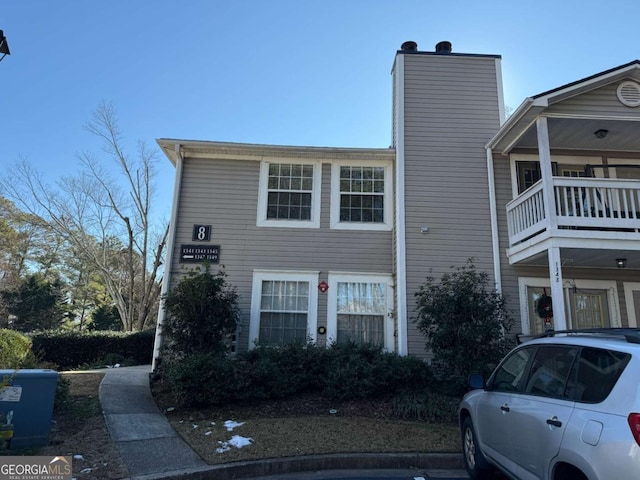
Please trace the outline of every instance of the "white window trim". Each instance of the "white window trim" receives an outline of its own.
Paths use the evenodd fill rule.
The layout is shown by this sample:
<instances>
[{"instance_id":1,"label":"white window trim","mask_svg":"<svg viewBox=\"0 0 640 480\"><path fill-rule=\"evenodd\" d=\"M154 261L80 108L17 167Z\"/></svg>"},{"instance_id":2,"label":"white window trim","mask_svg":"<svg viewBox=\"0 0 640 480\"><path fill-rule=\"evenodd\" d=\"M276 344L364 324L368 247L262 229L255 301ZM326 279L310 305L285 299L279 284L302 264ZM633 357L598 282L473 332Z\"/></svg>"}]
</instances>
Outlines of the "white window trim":
<instances>
[{"instance_id":1,"label":"white window trim","mask_svg":"<svg viewBox=\"0 0 640 480\"><path fill-rule=\"evenodd\" d=\"M570 279L572 280L565 280L563 290L565 294L565 305L569 305L569 293L568 289L574 286L579 289L598 289L607 291L607 298L609 306L609 316L612 327L621 327L621 320L618 299L618 294L616 281L602 280ZM527 293L527 287L533 287L550 288L550 282L548 278L532 277L519 277L518 281L519 287L520 312L522 333L526 335L531 333Z\"/></svg>"},{"instance_id":2,"label":"white window trim","mask_svg":"<svg viewBox=\"0 0 640 480\"><path fill-rule=\"evenodd\" d=\"M635 310L635 306L633 300L633 291L640 291L640 282L624 282L623 285L625 297L625 301L627 312L627 316L628 324L630 328L637 328L638 325Z\"/></svg>"},{"instance_id":3,"label":"white window trim","mask_svg":"<svg viewBox=\"0 0 640 480\"><path fill-rule=\"evenodd\" d=\"M319 228L320 224L321 178L321 163L318 161L313 161L300 159L298 160L266 161L262 161L260 167L257 215L257 220L256 225L260 227L310 228ZM292 164L313 165L313 186L311 204L311 216L310 220L293 220L267 219L268 178L270 163L285 164Z\"/></svg>"},{"instance_id":4,"label":"white window trim","mask_svg":"<svg viewBox=\"0 0 640 480\"><path fill-rule=\"evenodd\" d=\"M395 350L394 331L395 326L393 315L392 316L394 302L393 279L391 275L379 274L355 273L335 273L329 272L328 278L327 319L327 343L328 345L336 341L337 337L337 301L338 283L347 282L382 283L386 285L386 305L387 311L384 320L384 350L391 352Z\"/></svg>"},{"instance_id":5,"label":"white window trim","mask_svg":"<svg viewBox=\"0 0 640 480\"><path fill-rule=\"evenodd\" d=\"M330 224L332 229L346 230L383 231L389 231L392 229L394 213L392 209L393 205L392 162L342 161L332 161L331 182L331 195ZM384 222L380 223L358 222L340 222L340 166L353 166L384 167Z\"/></svg>"},{"instance_id":6,"label":"white window trim","mask_svg":"<svg viewBox=\"0 0 640 480\"><path fill-rule=\"evenodd\" d=\"M317 340L317 326L318 284L319 272L302 271L264 270L254 270L253 276L251 300L251 307L249 331L249 349L254 349L259 338L260 324L260 314L262 282L266 280L285 281L305 281L309 282L308 316L307 319L307 336L314 344Z\"/></svg>"}]
</instances>

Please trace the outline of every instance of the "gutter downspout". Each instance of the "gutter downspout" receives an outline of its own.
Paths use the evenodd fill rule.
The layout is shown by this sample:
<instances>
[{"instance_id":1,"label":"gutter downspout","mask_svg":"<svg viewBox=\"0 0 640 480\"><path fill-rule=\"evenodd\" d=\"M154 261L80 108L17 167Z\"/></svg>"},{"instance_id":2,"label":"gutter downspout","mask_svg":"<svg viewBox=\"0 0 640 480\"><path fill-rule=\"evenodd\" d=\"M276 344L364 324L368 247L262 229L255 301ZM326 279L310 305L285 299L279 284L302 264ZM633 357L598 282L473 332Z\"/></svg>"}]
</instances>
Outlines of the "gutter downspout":
<instances>
[{"instance_id":1,"label":"gutter downspout","mask_svg":"<svg viewBox=\"0 0 640 480\"><path fill-rule=\"evenodd\" d=\"M169 234L167 241L167 250L165 266L162 282L160 300L154 345L152 364L152 372L155 372L161 359L161 351L164 338L162 328L165 317L165 312L163 299L169 289L172 265L177 224L177 217L184 159L181 144L175 144L176 164L176 170L174 182L173 198Z\"/></svg>"},{"instance_id":2,"label":"gutter downspout","mask_svg":"<svg viewBox=\"0 0 640 480\"><path fill-rule=\"evenodd\" d=\"M493 157L491 148L486 148L489 195L490 217L491 227L492 249L495 286L496 291L502 295L501 273L499 241L497 215L497 207L495 183L495 177L493 165Z\"/></svg>"},{"instance_id":3,"label":"gutter downspout","mask_svg":"<svg viewBox=\"0 0 640 480\"><path fill-rule=\"evenodd\" d=\"M406 267L406 229L404 211L405 213L405 198L404 139L404 55L397 55L396 62L396 123L397 127L396 134L395 190L396 200L395 212L396 256L396 284L398 339L398 354L404 356L408 355L408 321Z\"/></svg>"}]
</instances>

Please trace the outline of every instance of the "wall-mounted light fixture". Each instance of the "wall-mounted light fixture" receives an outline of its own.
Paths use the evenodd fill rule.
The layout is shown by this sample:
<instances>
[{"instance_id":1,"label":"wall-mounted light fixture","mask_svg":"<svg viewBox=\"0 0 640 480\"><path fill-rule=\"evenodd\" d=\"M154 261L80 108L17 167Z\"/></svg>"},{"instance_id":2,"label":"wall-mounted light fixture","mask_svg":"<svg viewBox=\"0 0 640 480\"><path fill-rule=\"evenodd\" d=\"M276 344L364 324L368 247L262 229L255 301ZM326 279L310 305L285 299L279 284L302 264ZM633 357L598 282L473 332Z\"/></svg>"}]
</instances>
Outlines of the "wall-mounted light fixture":
<instances>
[{"instance_id":1,"label":"wall-mounted light fixture","mask_svg":"<svg viewBox=\"0 0 640 480\"><path fill-rule=\"evenodd\" d=\"M429 227L427 226L422 226L421 229L421 233L425 234L428 233L429 233Z\"/></svg>"},{"instance_id":2,"label":"wall-mounted light fixture","mask_svg":"<svg viewBox=\"0 0 640 480\"><path fill-rule=\"evenodd\" d=\"M597 137L595 138L601 139L605 138L608 134L608 130L604 129L600 129L596 131L595 130L594 135Z\"/></svg>"},{"instance_id":3,"label":"wall-mounted light fixture","mask_svg":"<svg viewBox=\"0 0 640 480\"><path fill-rule=\"evenodd\" d=\"M626 266L627 259L625 258L617 258L616 260L616 264L618 268L625 268Z\"/></svg>"}]
</instances>

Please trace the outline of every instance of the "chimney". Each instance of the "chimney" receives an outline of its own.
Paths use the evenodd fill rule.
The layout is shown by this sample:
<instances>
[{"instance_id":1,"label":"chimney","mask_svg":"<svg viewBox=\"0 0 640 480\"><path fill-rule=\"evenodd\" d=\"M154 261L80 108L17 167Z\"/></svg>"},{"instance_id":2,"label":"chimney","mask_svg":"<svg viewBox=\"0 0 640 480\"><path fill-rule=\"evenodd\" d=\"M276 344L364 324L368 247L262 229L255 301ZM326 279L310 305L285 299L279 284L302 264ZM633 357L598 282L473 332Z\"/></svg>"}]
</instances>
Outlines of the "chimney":
<instances>
[{"instance_id":1,"label":"chimney","mask_svg":"<svg viewBox=\"0 0 640 480\"><path fill-rule=\"evenodd\" d=\"M451 42L447 41L442 41L438 43L437 44L435 48L435 53L438 54L448 54L452 53L452 46Z\"/></svg>"},{"instance_id":2,"label":"chimney","mask_svg":"<svg viewBox=\"0 0 640 480\"><path fill-rule=\"evenodd\" d=\"M405 41L401 46L401 51L406 52L416 52L418 48L417 43L413 41Z\"/></svg>"}]
</instances>

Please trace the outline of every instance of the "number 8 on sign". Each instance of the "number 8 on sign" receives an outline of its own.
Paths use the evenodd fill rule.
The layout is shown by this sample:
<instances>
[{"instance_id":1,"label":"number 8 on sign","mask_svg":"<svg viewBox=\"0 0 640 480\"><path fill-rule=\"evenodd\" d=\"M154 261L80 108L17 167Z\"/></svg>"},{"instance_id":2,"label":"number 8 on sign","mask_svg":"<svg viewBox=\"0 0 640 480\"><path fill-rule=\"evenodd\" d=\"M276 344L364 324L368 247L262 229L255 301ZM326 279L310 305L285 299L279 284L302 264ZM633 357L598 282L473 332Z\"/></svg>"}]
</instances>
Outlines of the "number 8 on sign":
<instances>
[{"instance_id":1,"label":"number 8 on sign","mask_svg":"<svg viewBox=\"0 0 640 480\"><path fill-rule=\"evenodd\" d=\"M194 225L192 239L192 241L210 241L211 229L211 225Z\"/></svg>"}]
</instances>

